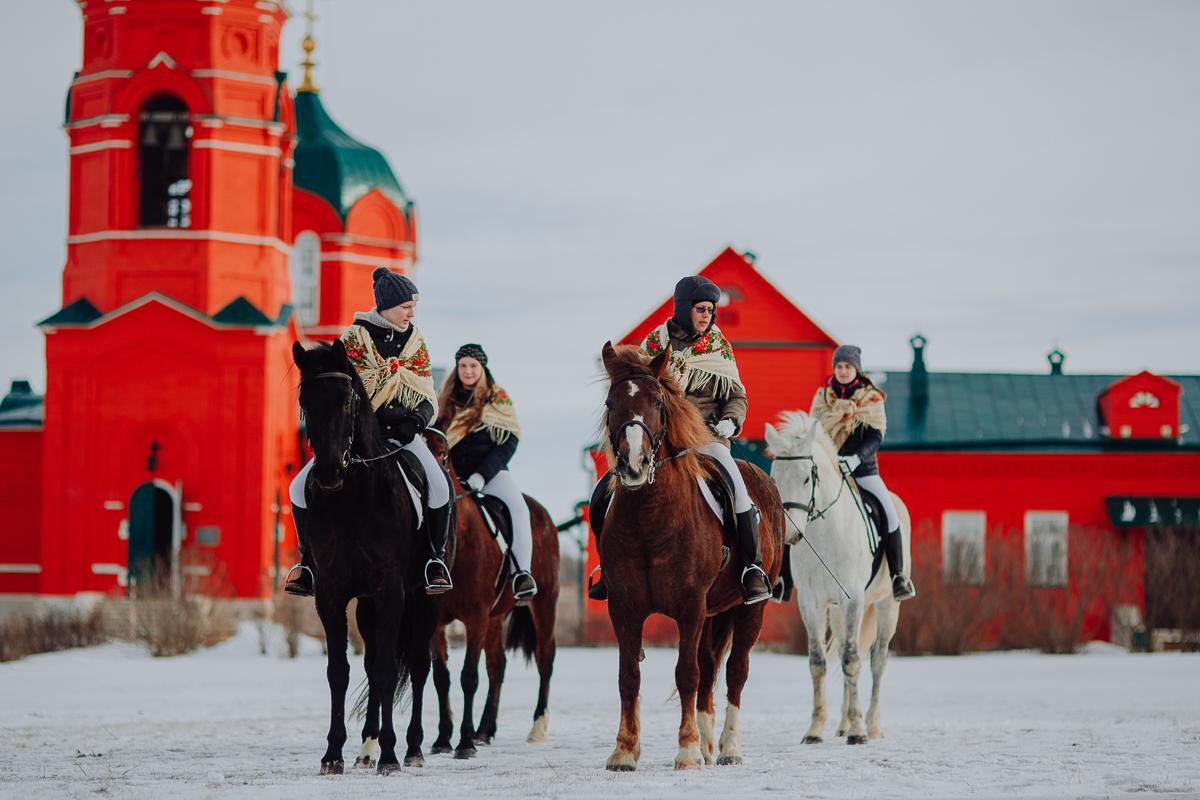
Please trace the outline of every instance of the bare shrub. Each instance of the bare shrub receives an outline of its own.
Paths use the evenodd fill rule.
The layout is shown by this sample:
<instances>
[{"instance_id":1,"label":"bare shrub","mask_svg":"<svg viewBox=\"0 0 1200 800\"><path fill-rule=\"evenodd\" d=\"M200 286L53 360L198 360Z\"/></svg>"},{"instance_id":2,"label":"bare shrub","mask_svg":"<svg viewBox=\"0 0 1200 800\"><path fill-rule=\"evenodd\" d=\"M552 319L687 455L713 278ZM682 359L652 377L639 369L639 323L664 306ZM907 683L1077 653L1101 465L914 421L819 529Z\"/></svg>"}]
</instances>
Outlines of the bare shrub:
<instances>
[{"instance_id":1,"label":"bare shrub","mask_svg":"<svg viewBox=\"0 0 1200 800\"><path fill-rule=\"evenodd\" d=\"M1149 628L1200 631L1200 592L1196 588L1200 583L1200 530L1193 528L1175 528L1158 527L1146 529L1144 545L1146 623Z\"/></svg>"},{"instance_id":2,"label":"bare shrub","mask_svg":"<svg viewBox=\"0 0 1200 800\"><path fill-rule=\"evenodd\" d=\"M131 588L126 614L109 615L123 623L125 636L140 643L155 657L177 656L219 643L233 635L237 624L237 614L230 600L234 594L222 567L211 555L190 554L175 574L169 569L161 569L149 578L143 579Z\"/></svg>"},{"instance_id":3,"label":"bare shrub","mask_svg":"<svg viewBox=\"0 0 1200 800\"><path fill-rule=\"evenodd\" d=\"M1046 586L1026 585L1023 591L1014 594L1009 623L1001 634L1002 645L1017 647L1033 647L1047 653L1075 653L1089 639L1104 633L1111 608L1129 594L1138 577L1133 571L1132 549L1128 537L1108 530L1071 526L1068 530L1067 580L1063 586Z\"/></svg>"},{"instance_id":4,"label":"bare shrub","mask_svg":"<svg viewBox=\"0 0 1200 800\"><path fill-rule=\"evenodd\" d=\"M94 608L86 612L75 610L54 610L24 614L13 614L0 622L0 662L11 661L31 655L99 644L107 640L102 616L98 609Z\"/></svg>"}]
</instances>

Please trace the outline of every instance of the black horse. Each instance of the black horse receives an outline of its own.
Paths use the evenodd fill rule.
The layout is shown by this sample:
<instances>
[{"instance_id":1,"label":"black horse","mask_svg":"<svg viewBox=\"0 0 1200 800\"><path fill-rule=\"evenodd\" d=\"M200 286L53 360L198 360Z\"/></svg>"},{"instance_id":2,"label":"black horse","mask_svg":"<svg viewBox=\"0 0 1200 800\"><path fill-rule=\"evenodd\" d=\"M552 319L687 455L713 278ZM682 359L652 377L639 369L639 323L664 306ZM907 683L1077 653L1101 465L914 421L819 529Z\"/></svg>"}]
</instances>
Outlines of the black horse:
<instances>
[{"instance_id":1,"label":"black horse","mask_svg":"<svg viewBox=\"0 0 1200 800\"><path fill-rule=\"evenodd\" d=\"M397 738L392 721L394 701L411 680L412 700L405 766L423 766L422 694L431 666L431 638L437 622L437 599L425 594L423 572L429 546L427 536L418 531L417 511L400 475L393 447L383 440L366 391L346 355L342 341L308 350L295 342L291 355L301 374L299 397L315 462L305 490L308 499L307 538L315 563L315 603L326 635L328 654L327 676L332 700L327 750L321 761L321 774L341 774L344 768L342 749L346 739L345 701L349 678L347 653L347 608L350 600L358 597L357 622L365 644L366 689L359 703L365 711L362 752L355 765L369 768L377 762L381 775L400 769L395 750Z\"/></svg>"}]
</instances>

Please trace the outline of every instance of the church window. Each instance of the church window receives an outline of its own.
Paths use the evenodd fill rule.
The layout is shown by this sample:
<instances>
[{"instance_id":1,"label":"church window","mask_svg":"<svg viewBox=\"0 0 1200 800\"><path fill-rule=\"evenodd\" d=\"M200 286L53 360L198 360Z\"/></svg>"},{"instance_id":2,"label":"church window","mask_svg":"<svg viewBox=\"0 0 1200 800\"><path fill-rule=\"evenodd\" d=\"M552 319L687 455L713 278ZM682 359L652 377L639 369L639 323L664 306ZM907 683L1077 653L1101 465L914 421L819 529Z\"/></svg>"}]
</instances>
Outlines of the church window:
<instances>
[{"instance_id":1,"label":"church window","mask_svg":"<svg viewBox=\"0 0 1200 800\"><path fill-rule=\"evenodd\" d=\"M304 231L297 236L291 251L289 269L292 285L292 304L302 325L315 325L319 317L320 257L320 239L314 231Z\"/></svg>"},{"instance_id":2,"label":"church window","mask_svg":"<svg viewBox=\"0 0 1200 800\"><path fill-rule=\"evenodd\" d=\"M191 224L190 213L191 209L190 192L192 185L189 170L189 145L192 133L187 106L174 96L161 95L149 100L140 112L138 148L140 168L140 196L139 223L146 227L188 228Z\"/></svg>"}]
</instances>

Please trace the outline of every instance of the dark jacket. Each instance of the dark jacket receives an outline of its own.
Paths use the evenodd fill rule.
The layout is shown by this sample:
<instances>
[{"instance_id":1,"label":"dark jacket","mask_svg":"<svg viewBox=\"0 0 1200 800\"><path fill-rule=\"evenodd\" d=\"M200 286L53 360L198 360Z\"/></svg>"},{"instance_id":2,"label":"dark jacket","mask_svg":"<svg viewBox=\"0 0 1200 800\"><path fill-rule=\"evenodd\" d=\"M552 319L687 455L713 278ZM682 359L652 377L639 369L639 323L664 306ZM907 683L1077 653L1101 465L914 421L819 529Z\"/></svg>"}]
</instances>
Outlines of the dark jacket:
<instances>
[{"instance_id":1,"label":"dark jacket","mask_svg":"<svg viewBox=\"0 0 1200 800\"><path fill-rule=\"evenodd\" d=\"M490 482L500 471L504 470L515 453L519 442L518 437L509 435L502 444L498 444L487 429L480 429L472 432L456 443L450 452L451 461L459 478L464 481L475 473L479 473L485 482ZM457 399L459 403L470 402L471 392L460 393Z\"/></svg>"},{"instance_id":2,"label":"dark jacket","mask_svg":"<svg viewBox=\"0 0 1200 800\"><path fill-rule=\"evenodd\" d=\"M424 430L433 418L435 410L434 404L425 399L414 409L407 409L396 399L376 410L376 417L385 438L393 438L406 420L410 420L418 433ZM413 332L412 325L404 332L384 327L360 318L354 322L367 330L381 356L385 358L399 357Z\"/></svg>"},{"instance_id":3,"label":"dark jacket","mask_svg":"<svg viewBox=\"0 0 1200 800\"><path fill-rule=\"evenodd\" d=\"M853 474L856 478L879 474L877 456L883 437L879 429L866 425L860 425L850 435L839 450L839 456L845 457L856 454L862 461Z\"/></svg>"}]
</instances>

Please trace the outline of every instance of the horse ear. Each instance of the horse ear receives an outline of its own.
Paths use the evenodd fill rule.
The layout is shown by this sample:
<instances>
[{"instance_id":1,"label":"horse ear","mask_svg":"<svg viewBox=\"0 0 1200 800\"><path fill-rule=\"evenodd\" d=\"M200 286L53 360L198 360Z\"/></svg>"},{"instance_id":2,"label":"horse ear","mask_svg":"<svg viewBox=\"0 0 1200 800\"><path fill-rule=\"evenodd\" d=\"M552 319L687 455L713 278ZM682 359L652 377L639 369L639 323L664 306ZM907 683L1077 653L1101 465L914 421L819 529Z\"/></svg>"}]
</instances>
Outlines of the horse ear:
<instances>
[{"instance_id":1,"label":"horse ear","mask_svg":"<svg viewBox=\"0 0 1200 800\"><path fill-rule=\"evenodd\" d=\"M815 419L810 419L811 423L809 429L804 437L803 442L805 449L809 449L814 444L817 434L818 426L820 423Z\"/></svg>"},{"instance_id":2,"label":"horse ear","mask_svg":"<svg viewBox=\"0 0 1200 800\"><path fill-rule=\"evenodd\" d=\"M294 341L292 348L292 355L294 363L298 367L303 368L303 361L307 352L299 341Z\"/></svg>"},{"instance_id":3,"label":"horse ear","mask_svg":"<svg viewBox=\"0 0 1200 800\"><path fill-rule=\"evenodd\" d=\"M614 347L610 341L606 341L602 349L602 362L607 373L612 376L618 367L620 363Z\"/></svg>"},{"instance_id":4,"label":"horse ear","mask_svg":"<svg viewBox=\"0 0 1200 800\"><path fill-rule=\"evenodd\" d=\"M660 380L664 377L666 370L668 354L668 350L665 349L652 359L649 365L651 372Z\"/></svg>"},{"instance_id":5,"label":"horse ear","mask_svg":"<svg viewBox=\"0 0 1200 800\"><path fill-rule=\"evenodd\" d=\"M788 444L783 435L771 424L767 423L764 430L765 440L770 450L777 454L782 452L786 449Z\"/></svg>"},{"instance_id":6,"label":"horse ear","mask_svg":"<svg viewBox=\"0 0 1200 800\"><path fill-rule=\"evenodd\" d=\"M339 362L343 360L348 360L344 343L340 338L334 340L331 349L333 355Z\"/></svg>"}]
</instances>

